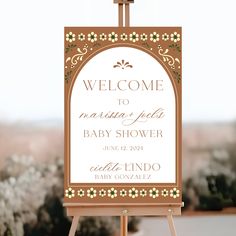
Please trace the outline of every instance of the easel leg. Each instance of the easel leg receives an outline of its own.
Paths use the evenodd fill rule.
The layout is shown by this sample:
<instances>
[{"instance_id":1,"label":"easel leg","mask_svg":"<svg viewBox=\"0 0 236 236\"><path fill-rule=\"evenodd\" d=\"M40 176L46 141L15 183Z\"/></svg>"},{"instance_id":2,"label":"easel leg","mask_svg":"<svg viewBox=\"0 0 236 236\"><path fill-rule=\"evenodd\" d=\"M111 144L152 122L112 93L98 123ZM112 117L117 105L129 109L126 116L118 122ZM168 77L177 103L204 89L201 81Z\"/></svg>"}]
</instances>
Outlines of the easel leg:
<instances>
[{"instance_id":1,"label":"easel leg","mask_svg":"<svg viewBox=\"0 0 236 236\"><path fill-rule=\"evenodd\" d=\"M128 27L130 26L130 7L129 3L127 4L125 4L125 26Z\"/></svg>"},{"instance_id":2,"label":"easel leg","mask_svg":"<svg viewBox=\"0 0 236 236\"><path fill-rule=\"evenodd\" d=\"M120 236L127 236L128 234L128 216L121 216L120 219Z\"/></svg>"},{"instance_id":3,"label":"easel leg","mask_svg":"<svg viewBox=\"0 0 236 236\"><path fill-rule=\"evenodd\" d=\"M118 4L118 23L119 27L123 27L123 4Z\"/></svg>"},{"instance_id":4,"label":"easel leg","mask_svg":"<svg viewBox=\"0 0 236 236\"><path fill-rule=\"evenodd\" d=\"M74 236L76 231L79 219L79 216L74 216L73 219L71 227L69 232L69 236Z\"/></svg>"},{"instance_id":5,"label":"easel leg","mask_svg":"<svg viewBox=\"0 0 236 236\"><path fill-rule=\"evenodd\" d=\"M167 215L168 223L170 228L171 234L173 236L177 236L174 224L172 215L170 214Z\"/></svg>"}]
</instances>

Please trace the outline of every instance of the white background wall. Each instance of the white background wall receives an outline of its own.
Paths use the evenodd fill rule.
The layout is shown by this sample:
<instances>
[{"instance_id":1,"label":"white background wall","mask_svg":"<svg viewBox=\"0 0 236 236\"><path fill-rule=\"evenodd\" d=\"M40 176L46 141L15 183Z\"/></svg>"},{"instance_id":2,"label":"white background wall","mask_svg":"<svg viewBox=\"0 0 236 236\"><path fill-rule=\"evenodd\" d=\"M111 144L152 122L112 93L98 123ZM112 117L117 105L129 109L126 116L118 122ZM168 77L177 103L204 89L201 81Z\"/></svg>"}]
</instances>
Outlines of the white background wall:
<instances>
[{"instance_id":1,"label":"white background wall","mask_svg":"<svg viewBox=\"0 0 236 236\"><path fill-rule=\"evenodd\" d=\"M0 2L0 120L22 120L63 119L63 56L64 26L117 26L117 6L113 4L113 0L106 0L100 1L96 0L69 0L65 1L59 0L9 0ZM235 71L236 53L236 16L235 12L236 6L236 0L200 0L196 1L182 0L136 0L131 10L131 26L183 26L183 59L184 64L183 77L183 121L213 121L232 120L236 118L236 75Z\"/></svg>"}]
</instances>

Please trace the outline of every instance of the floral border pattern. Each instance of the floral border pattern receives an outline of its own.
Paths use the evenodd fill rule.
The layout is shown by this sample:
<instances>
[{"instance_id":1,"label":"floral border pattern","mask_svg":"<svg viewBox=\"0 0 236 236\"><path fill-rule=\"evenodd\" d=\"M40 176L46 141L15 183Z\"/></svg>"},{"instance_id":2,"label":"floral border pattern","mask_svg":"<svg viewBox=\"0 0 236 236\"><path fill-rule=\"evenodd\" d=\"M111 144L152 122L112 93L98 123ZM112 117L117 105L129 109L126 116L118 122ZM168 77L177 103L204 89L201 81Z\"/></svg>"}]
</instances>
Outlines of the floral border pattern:
<instances>
[{"instance_id":1,"label":"floral border pattern","mask_svg":"<svg viewBox=\"0 0 236 236\"><path fill-rule=\"evenodd\" d=\"M98 34L92 31L88 34L80 33L76 35L72 32L67 33L65 36L65 40L70 43L75 42L77 37L78 42L79 41L83 41L87 40L93 43L97 41L110 41L114 44L119 38L123 41L127 41L136 42L141 40L142 41L147 41L149 40L155 43L159 41L169 41L175 43L180 42L181 38L180 34L176 32L170 33L172 34L164 33L160 34L156 32L155 31L149 34L143 33L139 34L134 31L131 34L123 33L120 34L113 31L108 34L102 33Z\"/></svg>"},{"instance_id":2,"label":"floral border pattern","mask_svg":"<svg viewBox=\"0 0 236 236\"><path fill-rule=\"evenodd\" d=\"M69 189L65 189L65 198L84 198L93 199L99 197L104 198L104 197L112 199L114 199L118 197L135 199L136 198L143 198L145 197L154 199L159 198L165 198L169 196L171 198L175 199L180 197L180 190L175 187L168 190L165 187L164 189L158 188L152 187L154 188L143 188L141 189L134 187L129 188L128 190L124 189L119 190L119 188L114 188L114 187L103 189L105 188L98 188L94 187L86 188L81 188L77 190L72 187L67 188Z\"/></svg>"},{"instance_id":3,"label":"floral border pattern","mask_svg":"<svg viewBox=\"0 0 236 236\"><path fill-rule=\"evenodd\" d=\"M165 32L161 33L158 30L150 32L149 34L144 32L138 33L135 31L131 31L130 33L124 32L119 33L114 29L107 33L103 32L96 32L95 28L88 33L80 32L76 33L71 30L65 34L65 55L72 52L74 53L70 56L66 57L65 62L65 69L67 70L74 69L79 63L83 61L85 56L90 52L101 47L106 43L114 44L119 42L120 43L124 43L135 44L143 47L148 50L149 50L158 55L161 60L170 68L177 83L181 82L181 44L181 35L176 31L169 33ZM67 75L69 71L66 71L65 76L65 81L68 83L72 77ZM161 42L170 44L164 48L161 44L163 43ZM179 56L173 56L173 51L177 54Z\"/></svg>"}]
</instances>

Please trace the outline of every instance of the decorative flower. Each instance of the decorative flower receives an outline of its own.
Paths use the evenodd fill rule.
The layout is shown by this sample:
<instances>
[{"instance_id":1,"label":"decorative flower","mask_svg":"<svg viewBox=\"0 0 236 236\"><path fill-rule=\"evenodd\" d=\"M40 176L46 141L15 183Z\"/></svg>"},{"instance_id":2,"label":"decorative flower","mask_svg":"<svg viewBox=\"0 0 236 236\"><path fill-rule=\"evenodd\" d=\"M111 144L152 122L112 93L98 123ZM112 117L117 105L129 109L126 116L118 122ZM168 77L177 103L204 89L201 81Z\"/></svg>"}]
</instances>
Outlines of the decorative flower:
<instances>
[{"instance_id":1,"label":"decorative flower","mask_svg":"<svg viewBox=\"0 0 236 236\"><path fill-rule=\"evenodd\" d=\"M180 196L180 191L175 188L174 187L171 191L170 189L170 197L176 198Z\"/></svg>"},{"instance_id":2,"label":"decorative flower","mask_svg":"<svg viewBox=\"0 0 236 236\"><path fill-rule=\"evenodd\" d=\"M149 190L149 196L153 198L156 198L160 195L158 193L160 192L155 188L153 188Z\"/></svg>"},{"instance_id":3,"label":"decorative flower","mask_svg":"<svg viewBox=\"0 0 236 236\"><path fill-rule=\"evenodd\" d=\"M120 194L123 198L124 197L127 195L127 191L124 189L123 188L120 192Z\"/></svg>"},{"instance_id":4,"label":"decorative flower","mask_svg":"<svg viewBox=\"0 0 236 236\"><path fill-rule=\"evenodd\" d=\"M103 197L106 196L106 191L103 189L102 188L99 192L99 196Z\"/></svg>"},{"instance_id":5,"label":"decorative flower","mask_svg":"<svg viewBox=\"0 0 236 236\"><path fill-rule=\"evenodd\" d=\"M147 191L144 189L143 188L140 192L140 196L143 197L147 196Z\"/></svg>"},{"instance_id":6,"label":"decorative flower","mask_svg":"<svg viewBox=\"0 0 236 236\"><path fill-rule=\"evenodd\" d=\"M138 190L134 188L133 188L129 190L129 197L134 198L138 197Z\"/></svg>"},{"instance_id":7,"label":"decorative flower","mask_svg":"<svg viewBox=\"0 0 236 236\"><path fill-rule=\"evenodd\" d=\"M94 32L90 32L92 33L88 34L88 41L91 41L92 43L96 41L97 41L97 34L94 33Z\"/></svg>"},{"instance_id":8,"label":"decorative flower","mask_svg":"<svg viewBox=\"0 0 236 236\"><path fill-rule=\"evenodd\" d=\"M84 190L80 189L79 191L78 189L78 195L79 197L83 197L85 194Z\"/></svg>"},{"instance_id":9,"label":"decorative flower","mask_svg":"<svg viewBox=\"0 0 236 236\"><path fill-rule=\"evenodd\" d=\"M113 188L112 188L108 190L108 197L113 198L117 197L117 190Z\"/></svg>"},{"instance_id":10,"label":"decorative flower","mask_svg":"<svg viewBox=\"0 0 236 236\"><path fill-rule=\"evenodd\" d=\"M70 33L66 34L66 41L70 42L70 43L74 41L75 41L75 34L72 33L72 32L68 32Z\"/></svg>"},{"instance_id":11,"label":"decorative flower","mask_svg":"<svg viewBox=\"0 0 236 236\"><path fill-rule=\"evenodd\" d=\"M118 41L118 34L117 34L114 32L110 33L108 36L108 40L114 43L114 42Z\"/></svg>"},{"instance_id":12,"label":"decorative flower","mask_svg":"<svg viewBox=\"0 0 236 236\"><path fill-rule=\"evenodd\" d=\"M144 33L140 35L140 39L143 41L147 41L148 37L147 34Z\"/></svg>"},{"instance_id":13,"label":"decorative flower","mask_svg":"<svg viewBox=\"0 0 236 236\"><path fill-rule=\"evenodd\" d=\"M128 38L127 34L123 33L123 35L122 33L120 37L122 41L126 41Z\"/></svg>"},{"instance_id":14,"label":"decorative flower","mask_svg":"<svg viewBox=\"0 0 236 236\"><path fill-rule=\"evenodd\" d=\"M163 192L161 193L163 197L167 197L168 195L168 190L165 189L161 191Z\"/></svg>"},{"instance_id":15,"label":"decorative flower","mask_svg":"<svg viewBox=\"0 0 236 236\"><path fill-rule=\"evenodd\" d=\"M155 32L154 32L150 34L150 40L154 42L154 43L158 41L159 41L159 34L158 34Z\"/></svg>"},{"instance_id":16,"label":"decorative flower","mask_svg":"<svg viewBox=\"0 0 236 236\"><path fill-rule=\"evenodd\" d=\"M100 40L105 41L107 39L107 35L103 33L101 34L100 35Z\"/></svg>"},{"instance_id":17,"label":"decorative flower","mask_svg":"<svg viewBox=\"0 0 236 236\"><path fill-rule=\"evenodd\" d=\"M177 32L173 32L175 33L171 34L171 41L174 41L175 43L179 41L180 41L180 34L177 33Z\"/></svg>"},{"instance_id":18,"label":"decorative flower","mask_svg":"<svg viewBox=\"0 0 236 236\"><path fill-rule=\"evenodd\" d=\"M87 190L87 196L90 198L95 198L96 196L96 190L93 188L91 188Z\"/></svg>"},{"instance_id":19,"label":"decorative flower","mask_svg":"<svg viewBox=\"0 0 236 236\"><path fill-rule=\"evenodd\" d=\"M85 35L82 33L81 32L78 36L78 40L83 41L85 40Z\"/></svg>"},{"instance_id":20,"label":"decorative flower","mask_svg":"<svg viewBox=\"0 0 236 236\"><path fill-rule=\"evenodd\" d=\"M73 198L75 195L75 190L73 190L70 186L69 188L65 190L65 196L69 198Z\"/></svg>"},{"instance_id":21,"label":"decorative flower","mask_svg":"<svg viewBox=\"0 0 236 236\"><path fill-rule=\"evenodd\" d=\"M162 36L162 40L164 41L168 41L169 39L169 35L166 33L165 32Z\"/></svg>"},{"instance_id":22,"label":"decorative flower","mask_svg":"<svg viewBox=\"0 0 236 236\"><path fill-rule=\"evenodd\" d=\"M134 42L139 41L139 36L136 32L132 32L134 33L130 34L130 41Z\"/></svg>"}]
</instances>

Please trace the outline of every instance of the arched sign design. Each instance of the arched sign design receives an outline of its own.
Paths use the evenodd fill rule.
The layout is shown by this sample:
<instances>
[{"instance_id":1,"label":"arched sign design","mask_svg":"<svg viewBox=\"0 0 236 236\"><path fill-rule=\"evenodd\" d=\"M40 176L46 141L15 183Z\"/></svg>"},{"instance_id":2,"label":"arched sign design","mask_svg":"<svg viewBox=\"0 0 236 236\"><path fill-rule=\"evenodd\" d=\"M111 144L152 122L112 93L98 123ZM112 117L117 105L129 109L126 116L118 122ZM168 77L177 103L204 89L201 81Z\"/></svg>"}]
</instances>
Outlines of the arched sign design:
<instances>
[{"instance_id":1,"label":"arched sign design","mask_svg":"<svg viewBox=\"0 0 236 236\"><path fill-rule=\"evenodd\" d=\"M181 198L181 49L180 28L130 28L126 29L102 28L65 28L65 202L69 203L118 204L144 204L181 203Z\"/></svg>"}]
</instances>

